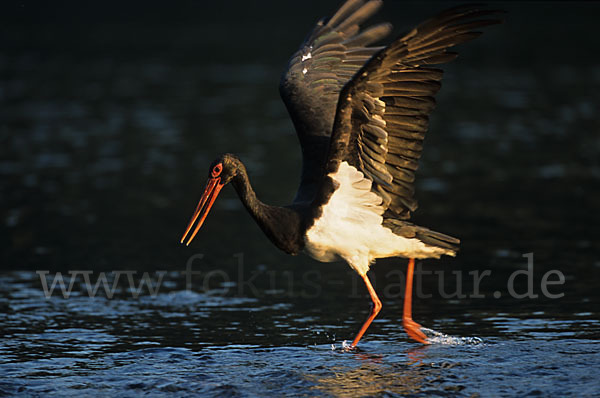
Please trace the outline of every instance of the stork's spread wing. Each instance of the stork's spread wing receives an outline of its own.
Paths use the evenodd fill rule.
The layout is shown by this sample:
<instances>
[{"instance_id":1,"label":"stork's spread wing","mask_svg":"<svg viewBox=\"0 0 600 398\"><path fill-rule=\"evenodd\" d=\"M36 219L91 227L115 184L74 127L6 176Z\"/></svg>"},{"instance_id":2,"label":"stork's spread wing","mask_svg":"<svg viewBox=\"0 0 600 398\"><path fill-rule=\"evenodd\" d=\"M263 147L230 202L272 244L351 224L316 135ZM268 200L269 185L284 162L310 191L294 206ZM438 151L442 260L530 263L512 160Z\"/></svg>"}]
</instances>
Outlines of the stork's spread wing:
<instances>
[{"instance_id":1,"label":"stork's spread wing","mask_svg":"<svg viewBox=\"0 0 600 398\"><path fill-rule=\"evenodd\" d=\"M457 54L445 51L450 47L477 37L480 33L472 30L485 26L501 22L495 19L482 19L496 12L466 5L448 10L423 23L375 55L354 77L343 89L340 95L326 168L327 173L337 171L340 162L345 161L354 166L373 181L372 190L380 196L385 210L384 218L407 219L418 206L414 196L414 173L417 168L422 149L424 135L428 127L428 116L435 104L434 96L439 89L443 71L426 66L451 61ZM331 188L325 183L320 201L325 200Z\"/></svg>"},{"instance_id":2,"label":"stork's spread wing","mask_svg":"<svg viewBox=\"0 0 600 398\"><path fill-rule=\"evenodd\" d=\"M391 25L383 23L361 31L360 24L377 12L382 4L382 0L347 0L331 18L320 20L299 49L291 58L287 69L283 75L280 84L280 93L293 121L302 146L303 160L302 181L295 202L312 201L320 180L326 158L338 100L341 89L365 63L374 54L383 47L368 47L386 36L391 32Z\"/></svg>"},{"instance_id":3,"label":"stork's spread wing","mask_svg":"<svg viewBox=\"0 0 600 398\"><path fill-rule=\"evenodd\" d=\"M342 88L366 62L374 54L383 47L367 47L389 34L392 27L388 24L379 24L361 32L359 25L376 12L383 3L379 0L366 1L362 0L349 0L329 19L320 20L299 49L291 58L280 83L280 92L300 135L315 135L330 136L333 124L339 94Z\"/></svg>"}]
</instances>

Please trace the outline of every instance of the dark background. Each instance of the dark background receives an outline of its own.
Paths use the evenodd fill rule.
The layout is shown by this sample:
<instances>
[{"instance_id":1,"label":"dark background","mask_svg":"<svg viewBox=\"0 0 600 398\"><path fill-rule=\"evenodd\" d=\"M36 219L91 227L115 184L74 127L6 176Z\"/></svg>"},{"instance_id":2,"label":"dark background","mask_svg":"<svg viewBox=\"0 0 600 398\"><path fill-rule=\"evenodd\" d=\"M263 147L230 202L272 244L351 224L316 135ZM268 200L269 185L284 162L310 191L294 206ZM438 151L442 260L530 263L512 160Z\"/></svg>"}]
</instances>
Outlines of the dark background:
<instances>
[{"instance_id":1,"label":"dark background","mask_svg":"<svg viewBox=\"0 0 600 398\"><path fill-rule=\"evenodd\" d=\"M12 1L2 3L0 31L0 227L1 262L3 269L181 269L191 254L202 252L209 263L229 263L232 253L244 252L253 262L287 266L322 267L305 256L290 258L274 249L239 204L232 189L226 189L191 249L177 243L201 192L210 161L222 152L235 152L245 161L258 194L268 203L285 204L293 198L299 174L300 155L293 128L277 92L278 80L287 60L320 15L330 15L337 2L197 2L44 2ZM505 25L486 28L484 36L460 48L461 57L448 66L418 175L417 194L421 206L414 221L463 239L460 263L444 259L439 267L454 264L457 268L520 267L522 253L533 252L544 268L558 267L585 279L599 272L600 143L597 110L600 81L600 39L594 29L600 9L599 3L490 3L489 7L507 10ZM452 3L433 2L388 2L376 19L394 21L395 35Z\"/></svg>"}]
</instances>

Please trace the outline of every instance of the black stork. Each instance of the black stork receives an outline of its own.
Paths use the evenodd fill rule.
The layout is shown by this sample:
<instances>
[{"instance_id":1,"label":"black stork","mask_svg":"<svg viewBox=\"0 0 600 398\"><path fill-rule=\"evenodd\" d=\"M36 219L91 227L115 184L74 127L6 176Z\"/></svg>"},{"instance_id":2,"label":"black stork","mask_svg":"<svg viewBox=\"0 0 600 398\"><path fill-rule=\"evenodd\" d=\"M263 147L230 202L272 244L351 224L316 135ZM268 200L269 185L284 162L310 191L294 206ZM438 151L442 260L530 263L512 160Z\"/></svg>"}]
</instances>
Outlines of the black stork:
<instances>
[{"instance_id":1,"label":"black stork","mask_svg":"<svg viewBox=\"0 0 600 398\"><path fill-rule=\"evenodd\" d=\"M182 238L182 244L194 226L187 245L195 238L222 187L231 182L245 207L272 242L284 252L295 255L303 251L319 261L328 262L342 258L363 278L373 303L369 316L351 344L354 348L381 309L382 305L366 274L376 258L397 257L408 258L403 318L403 326L409 336L421 343L429 343L420 325L412 319L412 284L415 259L438 258L442 255L455 256L460 241L453 237L410 223L410 214L418 208L414 193L414 180L428 125L428 117L435 104L434 96L440 88L442 70L430 66L452 61L458 54L446 50L481 35L475 29L501 22L491 16L497 12L470 5L452 8L422 23L385 47L371 46L391 33L391 24L383 23L362 30L359 26L382 6L381 0L347 0L331 18L320 20L296 53L292 56L280 82L280 92L298 134L303 156L301 182L293 203L283 207L267 205L259 200L251 186L245 166L234 154L223 154L210 166L208 183Z\"/></svg>"}]
</instances>

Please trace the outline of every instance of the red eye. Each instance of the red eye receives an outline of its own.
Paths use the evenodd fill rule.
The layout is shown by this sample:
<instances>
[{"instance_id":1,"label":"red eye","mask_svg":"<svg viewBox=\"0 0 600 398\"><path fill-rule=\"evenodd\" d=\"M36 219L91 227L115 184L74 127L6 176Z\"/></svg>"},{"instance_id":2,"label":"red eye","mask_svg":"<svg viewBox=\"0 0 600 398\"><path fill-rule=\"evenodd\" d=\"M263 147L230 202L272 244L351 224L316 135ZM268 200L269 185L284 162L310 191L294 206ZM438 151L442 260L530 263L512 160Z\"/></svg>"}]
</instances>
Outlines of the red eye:
<instances>
[{"instance_id":1,"label":"red eye","mask_svg":"<svg viewBox=\"0 0 600 398\"><path fill-rule=\"evenodd\" d=\"M217 177L221 174L222 170L222 164L220 163L215 166L214 167L211 172L211 176L213 177Z\"/></svg>"}]
</instances>

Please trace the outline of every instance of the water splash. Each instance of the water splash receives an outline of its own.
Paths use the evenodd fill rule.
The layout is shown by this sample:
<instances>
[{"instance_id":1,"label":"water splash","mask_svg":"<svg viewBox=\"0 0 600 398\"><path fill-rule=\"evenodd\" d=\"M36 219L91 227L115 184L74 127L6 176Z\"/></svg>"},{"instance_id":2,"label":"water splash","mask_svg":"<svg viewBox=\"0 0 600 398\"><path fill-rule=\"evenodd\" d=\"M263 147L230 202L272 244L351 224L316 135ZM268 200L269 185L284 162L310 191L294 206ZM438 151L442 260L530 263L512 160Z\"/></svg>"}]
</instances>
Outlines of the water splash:
<instances>
[{"instance_id":1,"label":"water splash","mask_svg":"<svg viewBox=\"0 0 600 398\"><path fill-rule=\"evenodd\" d=\"M356 347L354 347L345 340L342 342L341 349L343 351L350 351L354 349ZM331 350L335 352L336 348L335 344L331 344Z\"/></svg>"},{"instance_id":2,"label":"water splash","mask_svg":"<svg viewBox=\"0 0 600 398\"><path fill-rule=\"evenodd\" d=\"M465 337L453 336L431 329L425 327L421 327L421 331L427 336L427 341L429 344L433 344L457 346L465 346L469 345L472 346L484 344L484 340L478 337ZM357 347L353 347L347 340L344 340L338 350L343 352L354 351ZM338 348L335 344L331 344L331 350L335 352Z\"/></svg>"},{"instance_id":3,"label":"water splash","mask_svg":"<svg viewBox=\"0 0 600 398\"><path fill-rule=\"evenodd\" d=\"M477 337L463 337L453 336L427 328L421 326L421 330L427 337L427 342L432 344L453 345L477 345L485 343L481 338Z\"/></svg>"}]
</instances>

